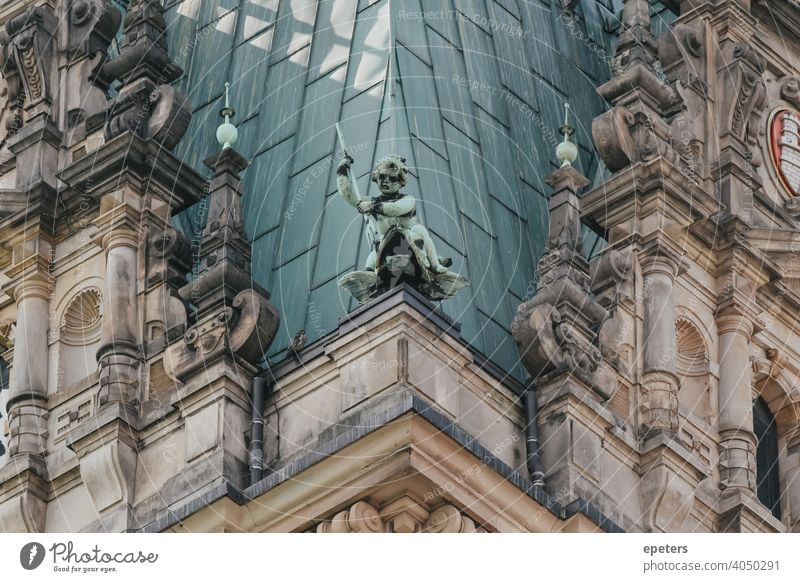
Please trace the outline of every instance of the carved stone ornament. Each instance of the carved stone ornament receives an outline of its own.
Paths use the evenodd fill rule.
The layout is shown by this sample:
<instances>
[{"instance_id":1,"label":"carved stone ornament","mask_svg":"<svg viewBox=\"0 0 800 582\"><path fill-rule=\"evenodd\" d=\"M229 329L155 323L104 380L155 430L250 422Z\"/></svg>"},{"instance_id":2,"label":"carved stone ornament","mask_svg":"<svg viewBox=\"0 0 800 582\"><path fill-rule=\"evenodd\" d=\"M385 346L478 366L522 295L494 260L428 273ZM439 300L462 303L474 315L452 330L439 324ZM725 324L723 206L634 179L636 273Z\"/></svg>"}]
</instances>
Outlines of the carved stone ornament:
<instances>
[{"instance_id":1,"label":"carved stone ornament","mask_svg":"<svg viewBox=\"0 0 800 582\"><path fill-rule=\"evenodd\" d=\"M800 111L795 109L779 108L771 114L769 125L769 147L770 157L780 181L789 194L793 196L800 196Z\"/></svg>"},{"instance_id":2,"label":"carved stone ornament","mask_svg":"<svg viewBox=\"0 0 800 582\"><path fill-rule=\"evenodd\" d=\"M675 162L678 156L671 146L671 133L665 127L662 136L655 125L643 112L634 113L622 105L617 105L594 120L592 127L592 134L599 153L609 170L616 172L639 162L647 162L662 157Z\"/></svg>"},{"instance_id":3,"label":"carved stone ornament","mask_svg":"<svg viewBox=\"0 0 800 582\"><path fill-rule=\"evenodd\" d=\"M20 92L18 77L11 77L0 79L0 149L6 150L8 140L14 136L22 126L23 122L22 106L23 102ZM10 151L6 155L11 156Z\"/></svg>"},{"instance_id":4,"label":"carved stone ornament","mask_svg":"<svg viewBox=\"0 0 800 582\"><path fill-rule=\"evenodd\" d=\"M372 179L378 186L381 193L378 197L370 199L361 198L349 174L352 158L346 155L338 167L338 190L343 199L354 207L365 217L367 238L371 249L365 270L347 274L339 280L339 285L359 301L364 303L390 289L405 282L418 290L424 296L433 301L447 299L469 284L466 278L448 269L452 264L452 259L439 257L432 239L426 227L417 219L416 202L413 197L400 191L406 183L408 170L404 159L393 154L380 161L372 173Z\"/></svg>"},{"instance_id":5,"label":"carved stone ornament","mask_svg":"<svg viewBox=\"0 0 800 582\"><path fill-rule=\"evenodd\" d=\"M98 52L105 53L108 47L114 39L119 29L121 21L121 12L108 0L74 0L69 9L69 19L70 29L68 50L71 56L81 53L91 56Z\"/></svg>"},{"instance_id":6,"label":"carved stone ornament","mask_svg":"<svg viewBox=\"0 0 800 582\"><path fill-rule=\"evenodd\" d=\"M731 132L744 141L755 140L759 128L757 123L759 119L767 100L767 94L762 75L765 65L762 58L758 56L752 47L743 42L737 44L732 53L736 63L732 72L735 76L732 94L728 96L730 108L722 110Z\"/></svg>"},{"instance_id":7,"label":"carved stone ornament","mask_svg":"<svg viewBox=\"0 0 800 582\"><path fill-rule=\"evenodd\" d=\"M355 503L348 509L338 512L329 520L318 524L314 530L318 533L405 533L416 532L439 533L467 533L486 532L483 528L477 527L474 521L465 515L454 505L443 505L429 513L405 497L380 510L368 502L362 500Z\"/></svg>"},{"instance_id":8,"label":"carved stone ornament","mask_svg":"<svg viewBox=\"0 0 800 582\"><path fill-rule=\"evenodd\" d=\"M118 79L122 84L119 94L109 108L105 134L106 141L123 134L129 132L154 141L166 149L173 149L188 129L192 108L188 99L169 84L181 76L182 70L172 61L167 48L167 28L161 3L156 0L136 0L132 5L125 20L125 30L118 57L105 63L98 73L98 79L106 84Z\"/></svg>"},{"instance_id":9,"label":"carved stone ornament","mask_svg":"<svg viewBox=\"0 0 800 582\"><path fill-rule=\"evenodd\" d=\"M101 321L101 309L102 301L100 288L92 287L80 291L68 304L65 310L60 323L60 339L70 345L83 345L92 342L100 337Z\"/></svg>"},{"instance_id":10,"label":"carved stone ornament","mask_svg":"<svg viewBox=\"0 0 800 582\"><path fill-rule=\"evenodd\" d=\"M552 372L561 371L569 371L582 379L605 399L611 398L618 386L615 373L605 361L600 348L586 340L583 336L575 332L573 324L569 323L564 315L550 303L538 302L534 299L520 306L513 327L513 335L520 347L521 358L526 368L535 379Z\"/></svg>"},{"instance_id":11,"label":"carved stone ornament","mask_svg":"<svg viewBox=\"0 0 800 582\"><path fill-rule=\"evenodd\" d=\"M15 324L10 321L0 321L0 347L4 350L8 350L13 348L15 340Z\"/></svg>"},{"instance_id":12,"label":"carved stone ornament","mask_svg":"<svg viewBox=\"0 0 800 582\"><path fill-rule=\"evenodd\" d=\"M188 330L184 335L183 341L174 342L169 348L164 360L168 375L178 379L185 378L195 371L207 365L210 360L226 354L232 354L253 366L257 366L260 359L271 343L277 330L279 315L274 306L263 296L253 289L245 289L237 294L231 306L222 308L215 316L205 319Z\"/></svg>"},{"instance_id":13,"label":"carved stone ornament","mask_svg":"<svg viewBox=\"0 0 800 582\"><path fill-rule=\"evenodd\" d=\"M50 6L31 6L22 13L6 22L5 27L0 33L0 51L2 55L2 73L8 86L7 102L14 108L27 110L31 116L41 112L49 113L53 95L52 68L53 55L57 28L57 20Z\"/></svg>"}]
</instances>

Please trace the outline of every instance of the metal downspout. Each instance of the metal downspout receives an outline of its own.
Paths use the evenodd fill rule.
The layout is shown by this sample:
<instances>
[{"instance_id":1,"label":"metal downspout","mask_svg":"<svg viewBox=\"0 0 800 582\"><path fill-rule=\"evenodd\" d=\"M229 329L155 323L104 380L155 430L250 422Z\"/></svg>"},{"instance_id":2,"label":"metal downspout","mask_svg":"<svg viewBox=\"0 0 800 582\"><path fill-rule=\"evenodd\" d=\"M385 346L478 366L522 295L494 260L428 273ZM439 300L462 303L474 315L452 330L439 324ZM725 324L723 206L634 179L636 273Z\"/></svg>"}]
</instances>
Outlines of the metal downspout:
<instances>
[{"instance_id":1,"label":"metal downspout","mask_svg":"<svg viewBox=\"0 0 800 582\"><path fill-rule=\"evenodd\" d=\"M252 379L252 406L250 456L250 486L261 480L264 470L264 418L263 414L268 390L272 389L267 377L271 375L269 365L265 373L257 375Z\"/></svg>"},{"instance_id":2,"label":"metal downspout","mask_svg":"<svg viewBox=\"0 0 800 582\"><path fill-rule=\"evenodd\" d=\"M522 397L525 412L526 432L526 465L533 485L537 488L544 488L544 471L541 463L538 420L538 406L536 392L532 383L529 383Z\"/></svg>"}]
</instances>

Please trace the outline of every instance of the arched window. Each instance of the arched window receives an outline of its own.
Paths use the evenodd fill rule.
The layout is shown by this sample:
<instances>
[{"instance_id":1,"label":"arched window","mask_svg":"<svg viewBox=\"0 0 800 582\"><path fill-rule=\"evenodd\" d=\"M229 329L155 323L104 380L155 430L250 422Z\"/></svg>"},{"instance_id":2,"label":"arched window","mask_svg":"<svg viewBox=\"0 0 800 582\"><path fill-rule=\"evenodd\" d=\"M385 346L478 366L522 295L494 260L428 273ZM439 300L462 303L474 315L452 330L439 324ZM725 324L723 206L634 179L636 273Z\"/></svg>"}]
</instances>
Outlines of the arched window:
<instances>
[{"instance_id":1,"label":"arched window","mask_svg":"<svg viewBox=\"0 0 800 582\"><path fill-rule=\"evenodd\" d=\"M777 518L781 519L780 500L780 489L778 459L778 435L775 420L763 398L759 397L755 402L753 410L754 432L757 440L756 461L757 496L761 503L767 507Z\"/></svg>"}]
</instances>

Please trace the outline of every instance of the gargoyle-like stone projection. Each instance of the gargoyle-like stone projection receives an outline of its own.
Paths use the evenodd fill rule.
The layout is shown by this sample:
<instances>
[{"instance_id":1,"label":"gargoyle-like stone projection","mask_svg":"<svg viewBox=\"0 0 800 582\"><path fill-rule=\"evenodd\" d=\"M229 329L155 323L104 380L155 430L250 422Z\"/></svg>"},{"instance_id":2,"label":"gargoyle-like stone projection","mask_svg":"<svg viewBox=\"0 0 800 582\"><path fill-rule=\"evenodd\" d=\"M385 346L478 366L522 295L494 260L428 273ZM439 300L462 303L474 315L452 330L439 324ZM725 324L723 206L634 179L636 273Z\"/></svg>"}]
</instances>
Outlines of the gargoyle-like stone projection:
<instances>
[{"instance_id":1,"label":"gargoyle-like stone projection","mask_svg":"<svg viewBox=\"0 0 800 582\"><path fill-rule=\"evenodd\" d=\"M361 198L349 173L353 158L346 152L337 169L337 180L338 190L344 200L356 208L365 218L367 239L371 250L364 271L356 271L343 276L338 284L359 301L364 303L396 285L406 282L415 288L430 300L439 301L450 297L469 284L466 278L448 269L452 264L451 259L438 256L434 243L427 229L417 218L415 197L400 192L407 182L408 170L405 159L392 154L378 162L370 177L378 185L381 195L371 199Z\"/></svg>"}]
</instances>

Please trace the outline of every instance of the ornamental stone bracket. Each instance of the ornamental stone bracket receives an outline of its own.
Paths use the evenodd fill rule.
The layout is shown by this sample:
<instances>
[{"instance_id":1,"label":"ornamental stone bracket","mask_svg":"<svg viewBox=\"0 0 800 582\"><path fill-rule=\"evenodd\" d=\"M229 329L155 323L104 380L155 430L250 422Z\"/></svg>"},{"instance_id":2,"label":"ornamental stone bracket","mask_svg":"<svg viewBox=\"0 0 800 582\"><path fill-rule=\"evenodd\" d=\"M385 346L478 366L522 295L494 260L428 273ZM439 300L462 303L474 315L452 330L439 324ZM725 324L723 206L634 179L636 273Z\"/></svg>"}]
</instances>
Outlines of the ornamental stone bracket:
<instances>
[{"instance_id":1,"label":"ornamental stone bracket","mask_svg":"<svg viewBox=\"0 0 800 582\"><path fill-rule=\"evenodd\" d=\"M125 531L135 527L131 506L133 502L138 455L136 443L135 410L124 404L115 403L100 409L96 414L74 430L68 441L68 445L77 455L82 479L104 531Z\"/></svg>"},{"instance_id":2,"label":"ornamental stone bracket","mask_svg":"<svg viewBox=\"0 0 800 582\"><path fill-rule=\"evenodd\" d=\"M695 493L699 483L708 476L702 462L676 439L667 433L661 433L647 440L642 448L640 462L641 484L641 495L643 510L643 527L646 531L657 532L682 532L694 531L694 524L690 514L694 504Z\"/></svg>"},{"instance_id":3,"label":"ornamental stone bracket","mask_svg":"<svg viewBox=\"0 0 800 582\"><path fill-rule=\"evenodd\" d=\"M53 64L57 33L58 23L54 8L47 3L30 7L21 14L9 20L0 35L0 47L4 61L2 71L10 90L11 101L20 103L24 112L24 121L27 122L41 115L49 117L54 100L54 89L58 86L57 71Z\"/></svg>"},{"instance_id":4,"label":"ornamental stone bracket","mask_svg":"<svg viewBox=\"0 0 800 582\"><path fill-rule=\"evenodd\" d=\"M105 113L107 106L106 90L110 87L97 77L100 68L108 59L108 50L120 27L121 13L109 0L75 0L69 7L66 55L69 60L69 66L66 71L66 126L73 130L81 128L72 135L72 140L78 140L101 125L105 120Z\"/></svg>"},{"instance_id":5,"label":"ornamental stone bracket","mask_svg":"<svg viewBox=\"0 0 800 582\"><path fill-rule=\"evenodd\" d=\"M27 454L20 454L10 458L7 465L0 469L0 532L11 533L39 533L44 532L47 504L50 486L44 461L38 456Z\"/></svg>"}]
</instances>

